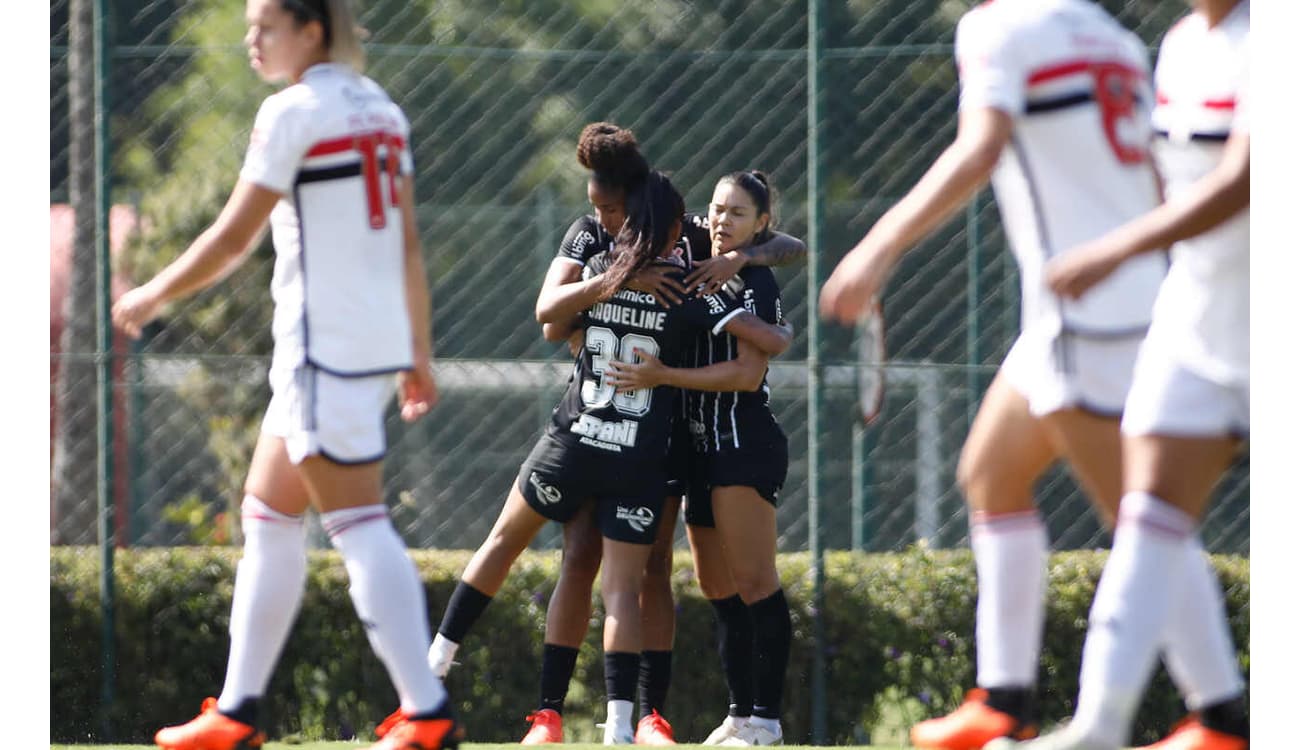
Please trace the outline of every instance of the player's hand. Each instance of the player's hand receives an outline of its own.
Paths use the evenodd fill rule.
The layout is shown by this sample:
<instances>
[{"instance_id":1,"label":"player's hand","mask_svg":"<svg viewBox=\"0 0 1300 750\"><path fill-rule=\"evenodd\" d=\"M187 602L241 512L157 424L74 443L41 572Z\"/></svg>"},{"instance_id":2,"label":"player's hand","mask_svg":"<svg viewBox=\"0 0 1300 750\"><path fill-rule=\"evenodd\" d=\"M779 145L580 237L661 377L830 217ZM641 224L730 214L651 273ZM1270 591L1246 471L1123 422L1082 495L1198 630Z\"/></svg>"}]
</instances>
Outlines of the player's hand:
<instances>
[{"instance_id":1,"label":"player's hand","mask_svg":"<svg viewBox=\"0 0 1300 750\"><path fill-rule=\"evenodd\" d=\"M634 352L641 361L633 363L624 362L619 360L611 360L603 376L605 383L612 385L619 391L626 393L643 388L651 388L664 383L668 368L658 358L639 348L635 348Z\"/></svg>"},{"instance_id":2,"label":"player's hand","mask_svg":"<svg viewBox=\"0 0 1300 750\"><path fill-rule=\"evenodd\" d=\"M637 271L625 285L629 288L641 292L651 294L661 306L668 307L679 304L686 294L689 287L681 282L674 274L674 269L668 266L648 266Z\"/></svg>"},{"instance_id":3,"label":"player's hand","mask_svg":"<svg viewBox=\"0 0 1300 750\"><path fill-rule=\"evenodd\" d=\"M437 384L427 359L418 362L412 369L399 372L397 377L400 412L403 421L414 422L429 412L439 399Z\"/></svg>"},{"instance_id":4,"label":"player's hand","mask_svg":"<svg viewBox=\"0 0 1300 750\"><path fill-rule=\"evenodd\" d=\"M746 259L744 255L736 251L731 251L699 262L696 267L685 279L688 288L697 290L697 294L706 295L716 294L733 277L746 265Z\"/></svg>"},{"instance_id":5,"label":"player's hand","mask_svg":"<svg viewBox=\"0 0 1300 750\"><path fill-rule=\"evenodd\" d=\"M156 318L163 302L148 283L125 292L113 305L111 314L114 325L132 339L139 338L142 329Z\"/></svg>"},{"instance_id":6,"label":"player's hand","mask_svg":"<svg viewBox=\"0 0 1300 750\"><path fill-rule=\"evenodd\" d=\"M848 325L854 325L883 288L894 265L895 259L884 252L859 245L843 258L822 287L819 298L819 311L822 317Z\"/></svg>"},{"instance_id":7,"label":"player's hand","mask_svg":"<svg viewBox=\"0 0 1300 750\"><path fill-rule=\"evenodd\" d=\"M1045 284L1059 296L1070 299L1077 299L1112 273L1123 261L1124 257L1102 240L1080 246L1050 260L1046 265L1044 271Z\"/></svg>"}]
</instances>

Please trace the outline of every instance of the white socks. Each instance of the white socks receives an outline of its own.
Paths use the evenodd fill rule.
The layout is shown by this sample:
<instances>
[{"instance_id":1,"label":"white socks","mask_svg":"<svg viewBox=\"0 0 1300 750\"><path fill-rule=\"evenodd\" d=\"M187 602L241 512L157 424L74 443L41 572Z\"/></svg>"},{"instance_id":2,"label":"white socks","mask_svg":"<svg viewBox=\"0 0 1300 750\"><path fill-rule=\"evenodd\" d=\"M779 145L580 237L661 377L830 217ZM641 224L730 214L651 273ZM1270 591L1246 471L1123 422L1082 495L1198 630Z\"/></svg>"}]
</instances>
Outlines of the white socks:
<instances>
[{"instance_id":1,"label":"white socks","mask_svg":"<svg viewBox=\"0 0 1300 750\"><path fill-rule=\"evenodd\" d=\"M1218 580L1206 557L1199 539L1193 536L1186 545L1185 557L1186 577L1181 597L1177 601L1164 631L1163 641L1165 662L1171 676L1183 695L1188 708L1193 711L1236 697L1244 692L1244 683L1239 668Z\"/></svg>"},{"instance_id":2,"label":"white socks","mask_svg":"<svg viewBox=\"0 0 1300 750\"><path fill-rule=\"evenodd\" d=\"M978 586L976 629L977 684L982 687L1033 687L1037 681L1045 605L1048 544L1047 532L1036 510L999 514L973 513L971 520L971 542L977 570Z\"/></svg>"},{"instance_id":3,"label":"white socks","mask_svg":"<svg viewBox=\"0 0 1300 750\"><path fill-rule=\"evenodd\" d=\"M391 524L386 506L376 504L333 511L321 515L322 526L344 559L350 580L350 594L373 648L385 665L399 697L403 711L409 715L428 713L442 707L447 695L440 679L428 668L426 661L430 640L423 587L402 541Z\"/></svg>"},{"instance_id":4,"label":"white socks","mask_svg":"<svg viewBox=\"0 0 1300 750\"><path fill-rule=\"evenodd\" d=\"M633 742L634 736L632 721L634 707L631 700L607 700L607 715L604 727L604 744L629 744Z\"/></svg>"},{"instance_id":5,"label":"white socks","mask_svg":"<svg viewBox=\"0 0 1300 750\"><path fill-rule=\"evenodd\" d=\"M438 632L434 638L433 645L428 649L427 659L429 667L439 679L444 679L453 663L454 657L460 645Z\"/></svg>"},{"instance_id":6,"label":"white socks","mask_svg":"<svg viewBox=\"0 0 1300 750\"><path fill-rule=\"evenodd\" d=\"M1117 748L1127 744L1134 711L1152 673L1160 641L1167 631L1167 623L1186 590L1188 542L1194 537L1195 520L1181 510L1149 494L1131 491L1122 498L1114 543L1093 602L1088 633L1083 652L1078 705L1071 727L1096 742Z\"/></svg>"},{"instance_id":7,"label":"white socks","mask_svg":"<svg viewBox=\"0 0 1300 750\"><path fill-rule=\"evenodd\" d=\"M263 694L300 606L306 579L306 545L303 518L279 513L254 496L246 495L241 506L241 526L245 540L242 557L237 568L229 626L231 644L224 687L218 700L218 709L226 711L236 710L246 698L260 698Z\"/></svg>"}]
</instances>

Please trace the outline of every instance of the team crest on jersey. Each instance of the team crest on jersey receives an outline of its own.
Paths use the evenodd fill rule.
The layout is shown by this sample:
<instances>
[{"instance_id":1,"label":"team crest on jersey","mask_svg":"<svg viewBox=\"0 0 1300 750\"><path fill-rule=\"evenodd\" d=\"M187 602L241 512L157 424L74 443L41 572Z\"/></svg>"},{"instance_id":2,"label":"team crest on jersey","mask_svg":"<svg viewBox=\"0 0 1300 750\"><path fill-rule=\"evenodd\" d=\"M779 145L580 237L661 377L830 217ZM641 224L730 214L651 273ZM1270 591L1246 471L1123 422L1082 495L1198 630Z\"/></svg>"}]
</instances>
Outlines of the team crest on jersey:
<instances>
[{"instance_id":1,"label":"team crest on jersey","mask_svg":"<svg viewBox=\"0 0 1300 750\"><path fill-rule=\"evenodd\" d=\"M553 505L559 503L562 499L562 494L559 489L551 485L542 482L539 476L536 472L530 472L529 482L537 492L538 498L541 503L545 505Z\"/></svg>"},{"instance_id":2,"label":"team crest on jersey","mask_svg":"<svg viewBox=\"0 0 1300 750\"><path fill-rule=\"evenodd\" d=\"M632 529L638 532L643 532L654 522L655 518L654 512L645 506L640 506L632 508L619 505L616 511L616 519L626 521Z\"/></svg>"}]
</instances>

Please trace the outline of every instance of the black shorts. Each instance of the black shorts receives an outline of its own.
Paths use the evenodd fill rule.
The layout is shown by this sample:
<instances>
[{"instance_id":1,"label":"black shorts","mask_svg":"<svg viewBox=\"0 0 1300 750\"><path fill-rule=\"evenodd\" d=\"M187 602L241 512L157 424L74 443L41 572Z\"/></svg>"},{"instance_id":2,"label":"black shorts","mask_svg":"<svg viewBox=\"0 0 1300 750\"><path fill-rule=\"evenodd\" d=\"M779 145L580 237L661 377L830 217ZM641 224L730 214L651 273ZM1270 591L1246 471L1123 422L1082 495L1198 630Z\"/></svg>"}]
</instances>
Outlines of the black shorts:
<instances>
[{"instance_id":1,"label":"black shorts","mask_svg":"<svg viewBox=\"0 0 1300 750\"><path fill-rule=\"evenodd\" d=\"M747 448L726 450L695 454L685 504L685 522L690 525L711 528L715 526L711 492L713 487L728 486L749 486L774 506L778 506L780 493L786 478L788 467L788 444L784 435L777 435L765 444Z\"/></svg>"},{"instance_id":2,"label":"black shorts","mask_svg":"<svg viewBox=\"0 0 1300 750\"><path fill-rule=\"evenodd\" d=\"M528 505L545 518L562 523L570 521L585 504L595 503L597 522L605 538L637 544L652 544L656 536L663 503L665 480L659 468L631 471L604 456L591 456L584 448L567 446L544 434L521 467L517 480L517 486Z\"/></svg>"}]
</instances>

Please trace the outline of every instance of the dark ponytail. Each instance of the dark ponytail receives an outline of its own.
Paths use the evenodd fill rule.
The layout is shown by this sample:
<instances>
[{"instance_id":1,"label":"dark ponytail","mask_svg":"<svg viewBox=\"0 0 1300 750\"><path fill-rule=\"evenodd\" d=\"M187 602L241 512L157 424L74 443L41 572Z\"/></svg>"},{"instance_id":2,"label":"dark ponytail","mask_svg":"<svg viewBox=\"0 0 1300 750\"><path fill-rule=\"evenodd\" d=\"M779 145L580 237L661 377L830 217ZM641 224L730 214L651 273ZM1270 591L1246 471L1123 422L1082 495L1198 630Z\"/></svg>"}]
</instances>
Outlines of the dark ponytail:
<instances>
[{"instance_id":1,"label":"dark ponytail","mask_svg":"<svg viewBox=\"0 0 1300 750\"><path fill-rule=\"evenodd\" d=\"M613 262L603 275L602 296L610 296L624 285L633 275L663 253L679 237L670 235L675 226L680 232L680 223L685 212L684 200L667 176L654 170L633 187L627 195L626 202L627 217L624 226L615 239Z\"/></svg>"},{"instance_id":2,"label":"dark ponytail","mask_svg":"<svg viewBox=\"0 0 1300 750\"><path fill-rule=\"evenodd\" d=\"M719 184L728 183L735 184L747 192L755 203L758 215L768 214L769 218L767 225L754 236L753 242L757 244L771 239L776 220L775 211L775 191L770 185L770 179L764 172L757 170L749 170L730 173L719 180Z\"/></svg>"},{"instance_id":3,"label":"dark ponytail","mask_svg":"<svg viewBox=\"0 0 1300 750\"><path fill-rule=\"evenodd\" d=\"M627 192L636 187L650 173L650 168L632 131L607 122L594 122L584 127L580 135L577 147L577 159L582 166L592 171L592 178L600 187Z\"/></svg>"}]
</instances>

